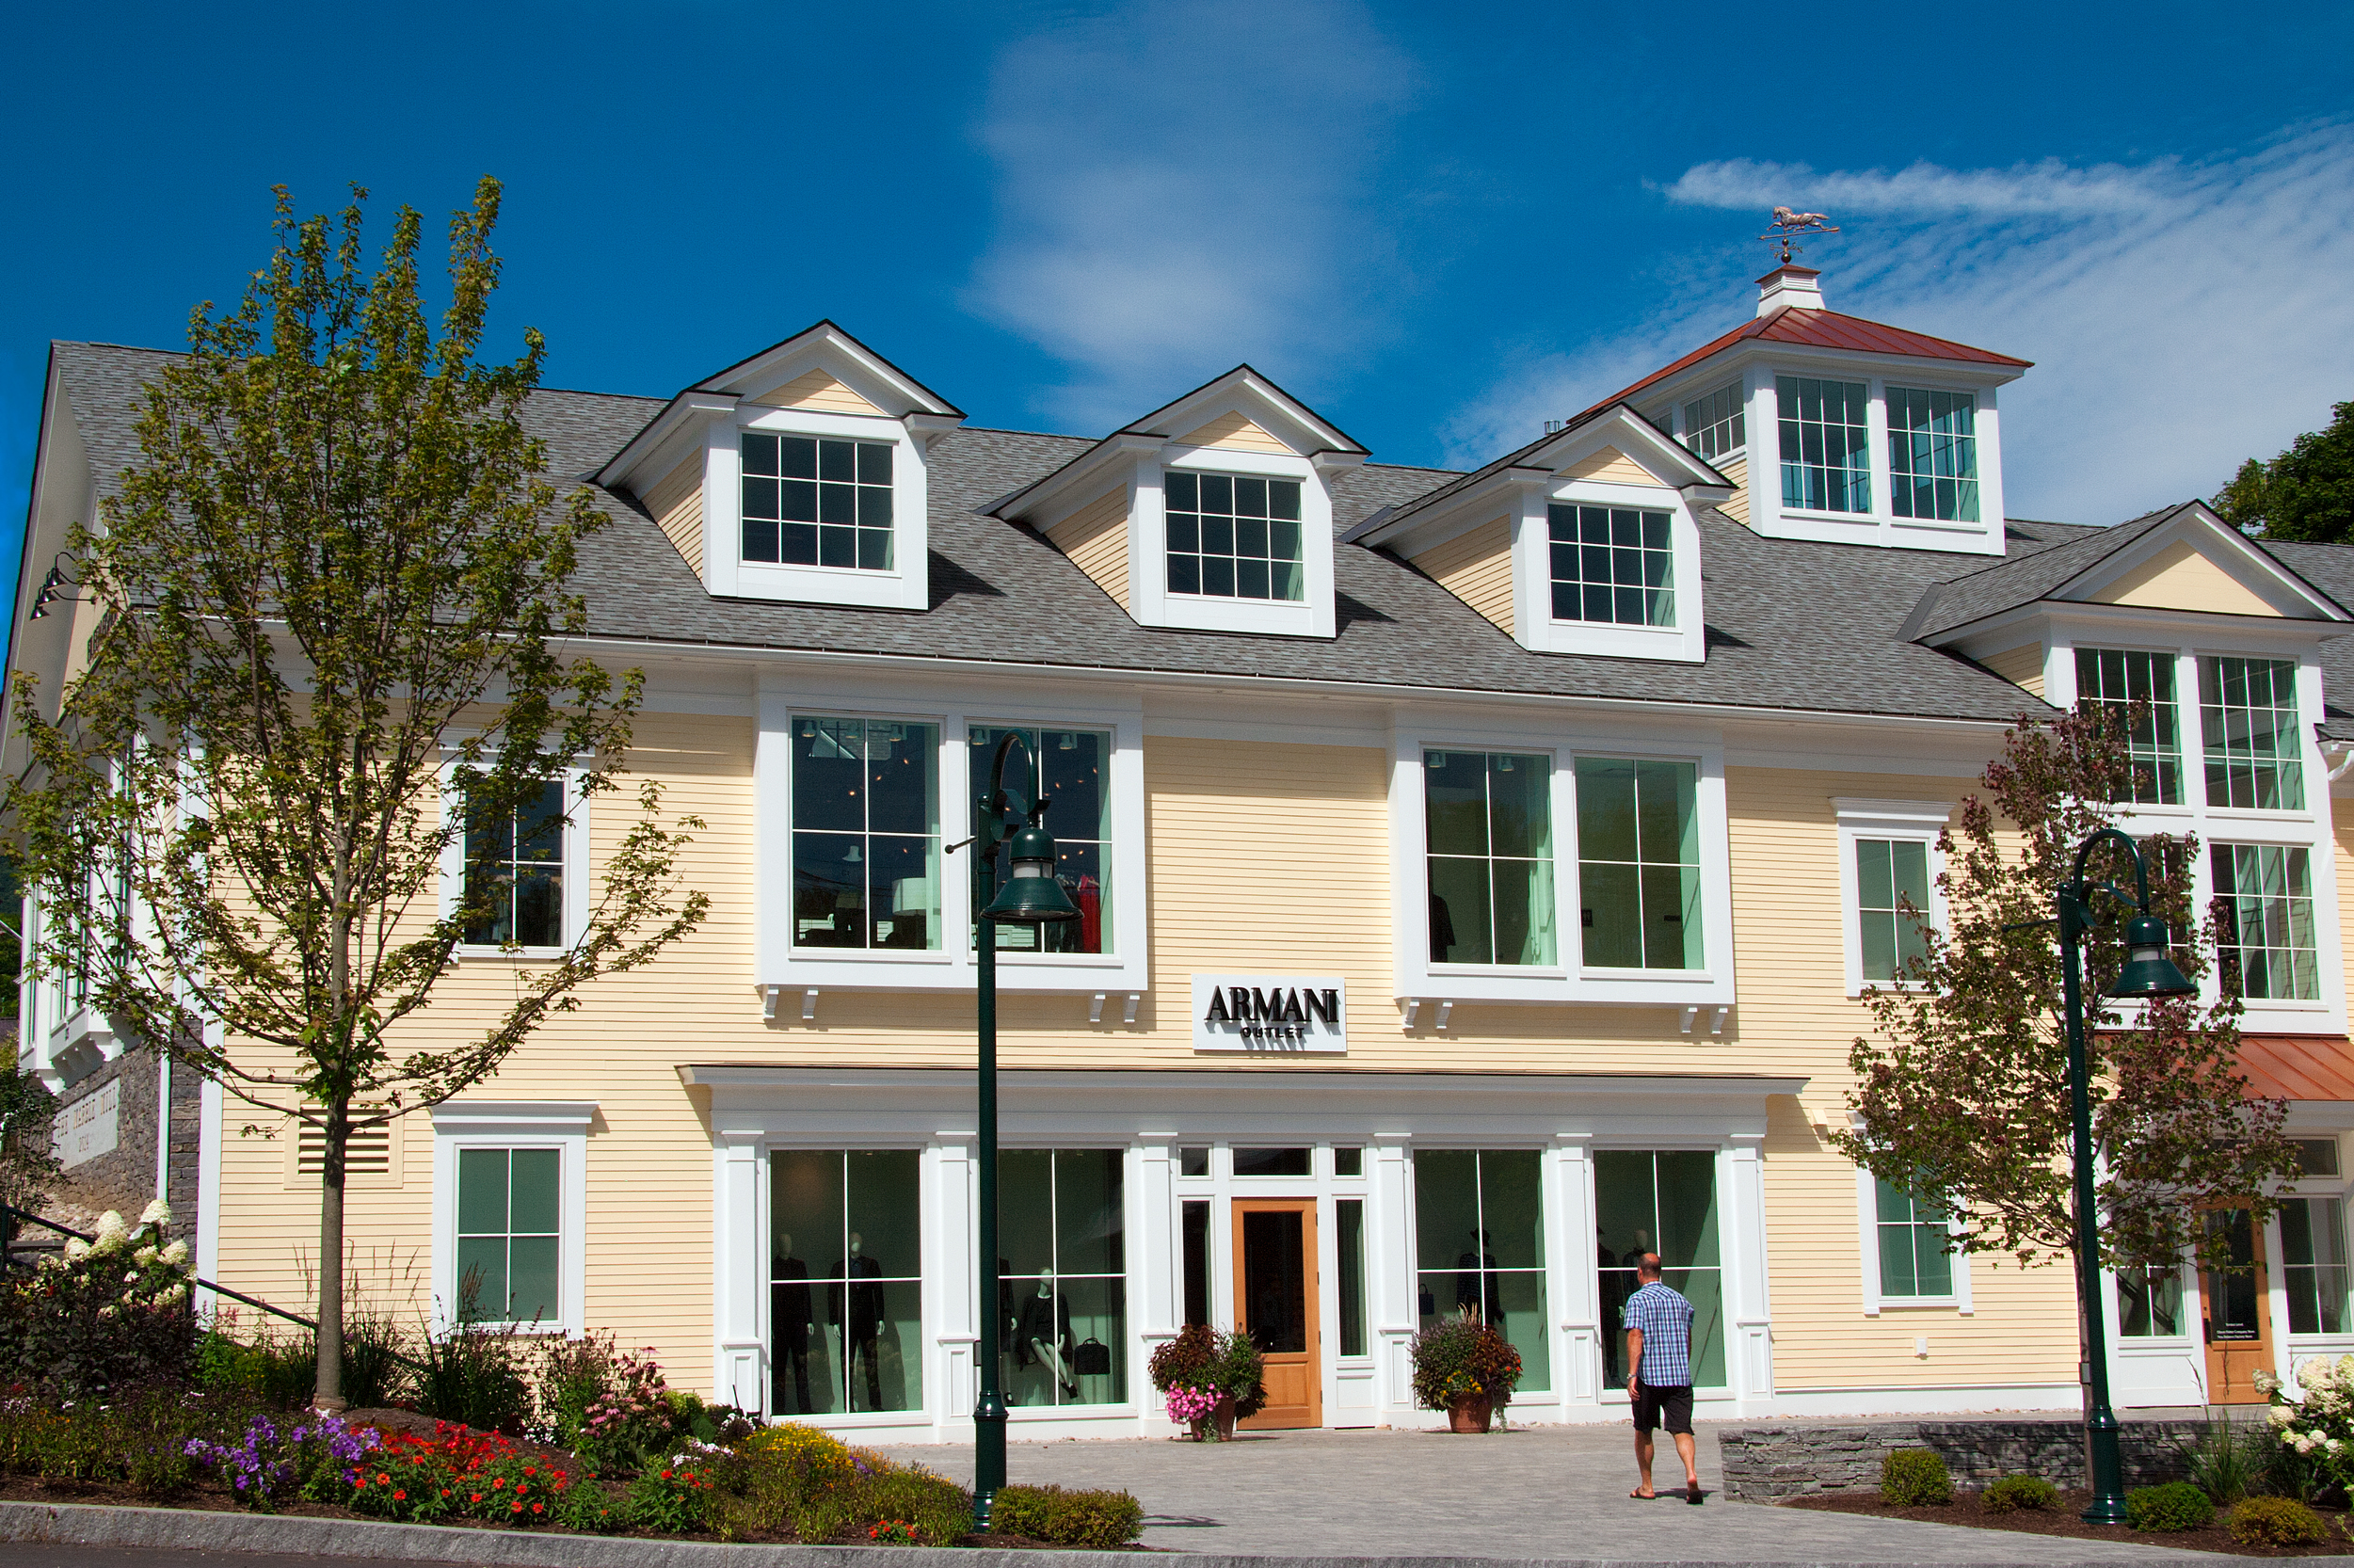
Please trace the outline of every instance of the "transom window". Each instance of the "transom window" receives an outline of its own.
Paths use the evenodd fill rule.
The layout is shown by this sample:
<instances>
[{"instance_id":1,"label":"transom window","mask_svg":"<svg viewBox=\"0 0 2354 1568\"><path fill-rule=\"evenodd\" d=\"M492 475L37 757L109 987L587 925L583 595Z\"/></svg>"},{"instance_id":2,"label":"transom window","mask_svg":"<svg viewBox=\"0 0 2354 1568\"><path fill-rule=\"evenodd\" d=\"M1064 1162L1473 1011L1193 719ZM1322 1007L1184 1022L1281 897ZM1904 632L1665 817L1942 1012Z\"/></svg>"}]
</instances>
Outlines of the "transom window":
<instances>
[{"instance_id":1,"label":"transom window","mask_svg":"<svg viewBox=\"0 0 2354 1568\"><path fill-rule=\"evenodd\" d=\"M2298 810L2304 808L2303 751L2297 691L2298 664L2285 660L2212 656L2200 659L2200 695L2209 806Z\"/></svg>"},{"instance_id":2,"label":"transom window","mask_svg":"<svg viewBox=\"0 0 2354 1568\"><path fill-rule=\"evenodd\" d=\"M1305 596L1301 514L1301 487L1299 481L1248 476L1171 472L1166 474L1164 496L1167 545L1167 585L1170 593L1245 599L1300 600Z\"/></svg>"},{"instance_id":3,"label":"transom window","mask_svg":"<svg viewBox=\"0 0 2354 1568\"><path fill-rule=\"evenodd\" d=\"M566 822L563 783L551 780L520 809L506 813L469 808L465 826L466 904L476 916L467 925L464 941L472 945L552 948L564 945L563 851Z\"/></svg>"},{"instance_id":4,"label":"transom window","mask_svg":"<svg viewBox=\"0 0 2354 1568\"><path fill-rule=\"evenodd\" d=\"M1574 762L1577 802L1579 901L1583 961L1589 967L1659 969L1698 969L1705 967L1696 766L1689 762L1578 757Z\"/></svg>"},{"instance_id":5,"label":"transom window","mask_svg":"<svg viewBox=\"0 0 2354 1568\"><path fill-rule=\"evenodd\" d=\"M1676 625L1670 515L1664 512L1554 503L1548 506L1553 616L1560 620L1670 627Z\"/></svg>"},{"instance_id":6,"label":"transom window","mask_svg":"<svg viewBox=\"0 0 2354 1568\"><path fill-rule=\"evenodd\" d=\"M742 439L742 558L746 562L889 570L893 567L892 498L892 443L746 432Z\"/></svg>"},{"instance_id":7,"label":"transom window","mask_svg":"<svg viewBox=\"0 0 2354 1568\"><path fill-rule=\"evenodd\" d=\"M1783 505L1789 508L1836 513L1869 514L1871 506L1866 384L1780 376L1776 378Z\"/></svg>"},{"instance_id":8,"label":"transom window","mask_svg":"<svg viewBox=\"0 0 2354 1568\"><path fill-rule=\"evenodd\" d=\"M1009 755L1005 785L1012 808L1026 814L1042 789L1050 806L1044 821L1057 846L1056 878L1080 912L1079 920L1032 926L1000 923L996 928L999 951L1043 949L1048 952L1098 953L1113 950L1113 909L1109 892L1113 830L1110 772L1113 737L1103 730L974 726L969 731L974 782L973 827L978 828L979 796L986 788L989 763L1005 734L1018 732L1025 742ZM1010 841L1000 845L996 870L1000 888L1013 876ZM1036 765L1025 770L1024 757Z\"/></svg>"},{"instance_id":9,"label":"transom window","mask_svg":"<svg viewBox=\"0 0 2354 1568\"><path fill-rule=\"evenodd\" d=\"M1976 522L1979 518L1973 394L1962 392L1892 387L1886 388L1893 510L1898 517Z\"/></svg>"},{"instance_id":10,"label":"transom window","mask_svg":"<svg viewBox=\"0 0 2354 1568\"><path fill-rule=\"evenodd\" d=\"M1425 770L1431 962L1454 964L1551 965L1557 961L1550 802L1552 760L1548 756L1432 750L1425 755Z\"/></svg>"},{"instance_id":11,"label":"transom window","mask_svg":"<svg viewBox=\"0 0 2354 1568\"><path fill-rule=\"evenodd\" d=\"M1948 1211L1936 1202L1918 1199L1885 1180L1876 1178L1876 1232L1882 1297L1946 1299L1954 1296L1952 1256L1946 1248L1950 1226Z\"/></svg>"},{"instance_id":12,"label":"transom window","mask_svg":"<svg viewBox=\"0 0 2354 1568\"><path fill-rule=\"evenodd\" d=\"M1930 906L1929 844L1921 840L1860 839L1856 840L1858 909L1863 980L1886 984L1905 977L1910 964L1926 956L1927 941L1923 927Z\"/></svg>"},{"instance_id":13,"label":"transom window","mask_svg":"<svg viewBox=\"0 0 2354 1568\"><path fill-rule=\"evenodd\" d=\"M937 781L938 726L925 723L806 715L795 720L792 751L793 889L793 941L802 947L937 950L940 945L940 819Z\"/></svg>"},{"instance_id":14,"label":"transom window","mask_svg":"<svg viewBox=\"0 0 2354 1568\"><path fill-rule=\"evenodd\" d=\"M2309 851L2306 847L2218 843L2211 846L2211 865L2218 912L2219 956L2228 970L2236 970L2237 993L2249 999L2315 1000L2319 995L2319 955L2313 904Z\"/></svg>"},{"instance_id":15,"label":"transom window","mask_svg":"<svg viewBox=\"0 0 2354 1568\"><path fill-rule=\"evenodd\" d=\"M2179 706L2176 694L2174 655L2163 653L2079 648L2076 651L2078 702L2096 704L2126 732L2134 780L2130 801L2141 804L2181 804L2183 800ZM2137 716L2136 704L2148 706Z\"/></svg>"},{"instance_id":16,"label":"transom window","mask_svg":"<svg viewBox=\"0 0 2354 1568\"><path fill-rule=\"evenodd\" d=\"M1704 459L1712 460L1745 447L1745 409L1739 382L1736 380L1683 406L1687 445Z\"/></svg>"}]
</instances>

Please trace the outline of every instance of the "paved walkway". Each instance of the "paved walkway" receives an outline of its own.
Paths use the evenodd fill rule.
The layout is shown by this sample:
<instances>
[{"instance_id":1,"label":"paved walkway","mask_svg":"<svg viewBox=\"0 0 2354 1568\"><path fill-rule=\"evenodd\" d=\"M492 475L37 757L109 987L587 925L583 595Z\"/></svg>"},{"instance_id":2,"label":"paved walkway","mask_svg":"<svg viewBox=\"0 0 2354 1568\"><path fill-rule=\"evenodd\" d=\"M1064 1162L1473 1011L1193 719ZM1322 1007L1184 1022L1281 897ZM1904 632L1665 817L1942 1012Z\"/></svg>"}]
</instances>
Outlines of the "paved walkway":
<instances>
[{"instance_id":1,"label":"paved walkway","mask_svg":"<svg viewBox=\"0 0 2354 1568\"><path fill-rule=\"evenodd\" d=\"M1703 1423L1699 1450L1706 1504L1634 1501L1630 1431L1623 1427L1522 1427L1479 1438L1407 1431L1306 1431L1242 1435L1230 1445L1200 1445L1159 1439L1072 1440L1010 1445L1010 1481L1126 1488L1145 1504L1146 1544L1223 1555L1604 1559L1628 1562L1994 1563L2030 1564L2221 1561L2217 1556L2123 1543L2090 1542L1730 1502L1721 1497L1715 1434ZM970 1483L971 1449L966 1446L911 1446L885 1450ZM1664 1441L1655 1482L1680 1484L1681 1471Z\"/></svg>"}]
</instances>

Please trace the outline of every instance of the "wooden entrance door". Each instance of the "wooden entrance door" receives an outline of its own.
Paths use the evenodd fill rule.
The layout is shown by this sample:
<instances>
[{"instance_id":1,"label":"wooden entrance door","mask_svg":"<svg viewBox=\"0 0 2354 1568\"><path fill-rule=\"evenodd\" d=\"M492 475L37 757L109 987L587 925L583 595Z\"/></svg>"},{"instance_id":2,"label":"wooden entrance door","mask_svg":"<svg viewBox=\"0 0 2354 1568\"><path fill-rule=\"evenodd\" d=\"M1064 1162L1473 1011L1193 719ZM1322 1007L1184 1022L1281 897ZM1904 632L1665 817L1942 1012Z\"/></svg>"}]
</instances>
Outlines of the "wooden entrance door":
<instances>
[{"instance_id":1,"label":"wooden entrance door","mask_svg":"<svg viewBox=\"0 0 2354 1568\"><path fill-rule=\"evenodd\" d=\"M2267 1281L2262 1234L2244 1207L2211 1209L2205 1217L2210 1237L2231 1267L2201 1270L2202 1308L2206 1350L2209 1402L2215 1404L2263 1403L2268 1397L2254 1386L2253 1374L2273 1369Z\"/></svg>"},{"instance_id":2,"label":"wooden entrance door","mask_svg":"<svg viewBox=\"0 0 2354 1568\"><path fill-rule=\"evenodd\" d=\"M1250 1429L1279 1429L1321 1426L1321 1365L1314 1199L1246 1199L1233 1202L1237 1328L1249 1334L1261 1352L1266 1399L1258 1413L1237 1423Z\"/></svg>"}]
</instances>

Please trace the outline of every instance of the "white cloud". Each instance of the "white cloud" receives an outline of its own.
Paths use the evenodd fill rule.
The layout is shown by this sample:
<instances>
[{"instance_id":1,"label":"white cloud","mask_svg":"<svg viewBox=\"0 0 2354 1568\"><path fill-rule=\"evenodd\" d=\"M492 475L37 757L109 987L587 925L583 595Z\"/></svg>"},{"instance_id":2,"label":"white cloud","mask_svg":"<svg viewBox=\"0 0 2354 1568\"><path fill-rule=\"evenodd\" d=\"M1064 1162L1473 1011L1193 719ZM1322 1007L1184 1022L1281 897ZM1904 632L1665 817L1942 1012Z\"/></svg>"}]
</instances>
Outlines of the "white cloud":
<instances>
[{"instance_id":1,"label":"white cloud","mask_svg":"<svg viewBox=\"0 0 2354 1568\"><path fill-rule=\"evenodd\" d=\"M1745 161L1698 165L1665 189L1677 201L1764 215L1777 202L1827 211L1845 232L1813 242L1806 261L1822 267L1830 307L2034 360L2038 366L2001 396L2008 502L2013 515L2104 523L2216 488L2245 456L2272 455L2354 390L2354 125L2328 124L2285 133L2261 148L2196 164L2170 160L2075 168L2050 162L2006 168L1830 171ZM1455 460L1489 457L1535 436L1543 419L1575 412L1748 317L1755 255L1744 252L1700 267L1694 285L1638 330L1570 351L1531 357L1449 427Z\"/></svg>"},{"instance_id":2,"label":"white cloud","mask_svg":"<svg viewBox=\"0 0 2354 1568\"><path fill-rule=\"evenodd\" d=\"M1142 414L1243 359L1283 380L1288 363L1325 367L1360 334L1367 313L1355 309L1369 258L1379 271L1375 219L1365 204L1365 177L1386 122L1411 86L1411 69L1352 0L1270 7L1238 0L1136 4L1012 44L996 62L981 140L1000 168L1000 231L969 284L969 304L1069 363L1072 382L1049 392L1046 412L1083 429L1105 429Z\"/></svg>"}]
</instances>

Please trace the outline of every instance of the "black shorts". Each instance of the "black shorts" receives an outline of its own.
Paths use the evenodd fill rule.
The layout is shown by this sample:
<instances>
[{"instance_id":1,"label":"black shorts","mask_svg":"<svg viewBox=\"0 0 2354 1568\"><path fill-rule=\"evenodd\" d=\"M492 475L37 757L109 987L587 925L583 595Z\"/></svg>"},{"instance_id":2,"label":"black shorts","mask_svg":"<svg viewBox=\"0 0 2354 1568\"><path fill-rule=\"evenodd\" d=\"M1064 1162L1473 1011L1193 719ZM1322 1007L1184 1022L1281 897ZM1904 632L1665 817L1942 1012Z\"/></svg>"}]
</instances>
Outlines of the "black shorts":
<instances>
[{"instance_id":1,"label":"black shorts","mask_svg":"<svg viewBox=\"0 0 2354 1568\"><path fill-rule=\"evenodd\" d=\"M1691 1434L1692 1389L1690 1385L1657 1387L1638 1382L1632 1400L1634 1425L1637 1432L1648 1434L1662 1423L1671 1434Z\"/></svg>"}]
</instances>

